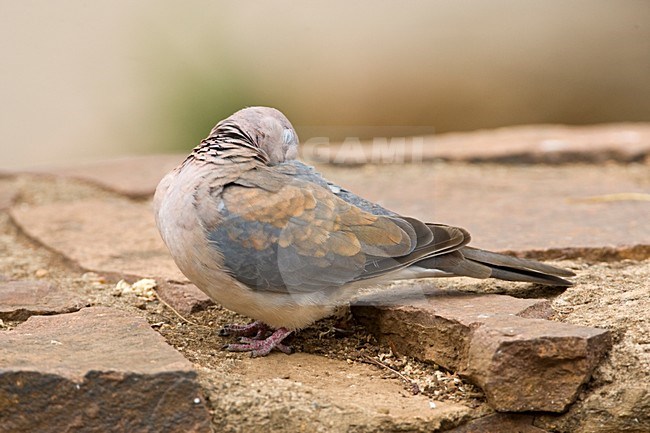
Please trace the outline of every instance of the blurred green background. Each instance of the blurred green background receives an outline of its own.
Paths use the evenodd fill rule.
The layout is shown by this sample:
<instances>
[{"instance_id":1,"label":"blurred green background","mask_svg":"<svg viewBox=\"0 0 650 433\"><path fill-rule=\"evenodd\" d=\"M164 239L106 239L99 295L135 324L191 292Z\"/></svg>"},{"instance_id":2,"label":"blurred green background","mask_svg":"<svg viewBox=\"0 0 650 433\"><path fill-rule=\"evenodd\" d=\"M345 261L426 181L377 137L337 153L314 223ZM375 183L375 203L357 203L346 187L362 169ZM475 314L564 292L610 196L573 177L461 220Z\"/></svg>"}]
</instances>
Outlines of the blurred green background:
<instances>
[{"instance_id":1,"label":"blurred green background","mask_svg":"<svg viewBox=\"0 0 650 433\"><path fill-rule=\"evenodd\" d=\"M478 1L227 1L174 1L0 0L0 133L0 168L20 168L151 152L187 151L206 135L218 120L247 105L271 105L283 110L300 132L302 126L311 126L312 133L348 128L369 131L376 126L425 126L443 132L532 123L587 124L605 122L650 120L650 1Z\"/></svg>"}]
</instances>

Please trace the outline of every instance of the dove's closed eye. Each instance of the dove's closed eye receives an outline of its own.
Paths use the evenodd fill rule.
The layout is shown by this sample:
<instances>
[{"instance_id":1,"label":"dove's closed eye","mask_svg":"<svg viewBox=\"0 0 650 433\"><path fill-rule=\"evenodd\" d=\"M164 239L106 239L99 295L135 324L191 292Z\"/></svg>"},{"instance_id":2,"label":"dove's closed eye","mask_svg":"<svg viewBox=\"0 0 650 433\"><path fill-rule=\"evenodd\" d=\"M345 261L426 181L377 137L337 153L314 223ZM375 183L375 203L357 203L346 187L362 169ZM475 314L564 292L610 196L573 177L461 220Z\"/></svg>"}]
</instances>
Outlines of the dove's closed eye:
<instances>
[{"instance_id":1,"label":"dove's closed eye","mask_svg":"<svg viewBox=\"0 0 650 433\"><path fill-rule=\"evenodd\" d=\"M291 144L294 140L294 136L295 138L294 132L290 129L284 129L283 134L283 142L286 144Z\"/></svg>"}]
</instances>

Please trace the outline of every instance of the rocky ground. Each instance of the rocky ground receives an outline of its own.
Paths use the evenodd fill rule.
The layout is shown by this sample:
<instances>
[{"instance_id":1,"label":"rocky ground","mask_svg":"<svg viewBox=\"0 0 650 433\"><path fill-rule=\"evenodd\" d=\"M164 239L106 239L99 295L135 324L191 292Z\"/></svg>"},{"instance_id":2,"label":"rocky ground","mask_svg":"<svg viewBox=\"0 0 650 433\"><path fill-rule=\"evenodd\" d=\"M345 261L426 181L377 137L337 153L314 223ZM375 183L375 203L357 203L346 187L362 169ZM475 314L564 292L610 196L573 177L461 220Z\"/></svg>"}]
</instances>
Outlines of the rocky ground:
<instances>
[{"instance_id":1,"label":"rocky ground","mask_svg":"<svg viewBox=\"0 0 650 433\"><path fill-rule=\"evenodd\" d=\"M5 173L0 179L0 431L247 431L264 428L273 431L395 431L650 432L650 163L650 136L646 125L615 125L589 128L518 128L438 137L435 151L409 164L359 164L365 147L318 166L328 178L406 215L463 226L472 232L476 246L547 260L576 272L575 285L565 290L489 280L455 279L411 282L392 287L379 299L374 291L340 313L296 334L290 341L297 353L254 359L220 350L228 340L215 332L225 323L248 320L211 303L178 272L158 237L153 222L150 199L158 179L182 159L181 155L128 158L99 164L27 173ZM498 153L485 152L493 142Z\"/></svg>"}]
</instances>

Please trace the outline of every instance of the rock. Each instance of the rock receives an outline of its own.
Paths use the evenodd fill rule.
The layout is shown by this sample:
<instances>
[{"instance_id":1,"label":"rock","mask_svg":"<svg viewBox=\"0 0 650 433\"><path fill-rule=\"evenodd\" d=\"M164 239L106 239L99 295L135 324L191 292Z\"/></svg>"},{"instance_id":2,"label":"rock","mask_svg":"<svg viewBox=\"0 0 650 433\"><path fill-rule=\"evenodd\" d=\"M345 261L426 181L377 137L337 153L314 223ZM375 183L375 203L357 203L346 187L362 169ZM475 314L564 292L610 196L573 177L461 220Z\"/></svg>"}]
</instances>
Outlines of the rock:
<instances>
[{"instance_id":1,"label":"rock","mask_svg":"<svg viewBox=\"0 0 650 433\"><path fill-rule=\"evenodd\" d=\"M119 431L174 432L210 432L210 418L191 363L169 345L142 319L111 308L94 307L82 309L78 312L53 316L34 316L11 331L0 332L0 431L13 432L54 431L79 431L96 432Z\"/></svg>"},{"instance_id":2,"label":"rock","mask_svg":"<svg viewBox=\"0 0 650 433\"><path fill-rule=\"evenodd\" d=\"M167 303L179 313L183 315L187 315L204 310L215 303L204 293L195 286L191 284L182 285L176 284L162 284L157 287L156 291L160 298Z\"/></svg>"},{"instance_id":3,"label":"rock","mask_svg":"<svg viewBox=\"0 0 650 433\"><path fill-rule=\"evenodd\" d=\"M465 368L460 372L484 390L489 403L498 411L522 412L529 411L564 412L575 400L582 385L589 380L593 371L611 344L608 332L604 330L542 320L503 316L488 319L473 332Z\"/></svg>"},{"instance_id":4,"label":"rock","mask_svg":"<svg viewBox=\"0 0 650 433\"><path fill-rule=\"evenodd\" d=\"M157 232L150 203L135 202L124 199L114 199L94 200L90 199L71 202L59 202L40 205L26 205L11 209L11 214L15 223L30 236L73 261L86 270L117 275L129 275L184 282L188 281L177 268Z\"/></svg>"},{"instance_id":5,"label":"rock","mask_svg":"<svg viewBox=\"0 0 650 433\"><path fill-rule=\"evenodd\" d=\"M534 414L534 426L551 431L588 433L620 431L646 433L650 413L648 331L649 245L645 220L647 202L643 200L649 190L648 167L640 164L583 166L579 164L558 167L455 163L427 163L396 166L363 166L353 170L326 165L319 169L333 180L405 214L462 225L472 230L473 244L540 257L585 257L562 264L578 272L575 286L563 292L545 292L535 296L553 297L554 318L564 322L610 329L616 336L615 345L598 367L588 385L564 414ZM223 342L214 332L196 335L190 326L177 328L171 338L189 359L201 366L201 383L210 394L215 428L230 431L263 428L291 431L317 430L330 431L446 431L468 421L475 431L491 431L489 426L508 431L530 429L529 414L485 416L485 404L477 408L438 402L433 409L425 395L412 396L398 380L386 378L387 373L372 367L325 358L333 346L323 337L323 356L273 354L267 358L251 360L240 354L225 354L217 350ZM6 257L0 252L1 273L9 276L35 246L21 247L20 261L13 243L30 237L54 250L76 259L89 269L110 269L115 275L127 267L131 275L156 277L159 284L184 277L165 274L166 269L176 269L163 247L141 248L142 239L158 240L147 201L122 199L85 182L42 176L13 176L0 179L0 205L3 185L16 185L19 201L12 186L2 207L11 209L12 218L26 237L5 218L0 225L0 238ZM442 330L456 326L457 334L446 335L422 327L402 328L426 342L438 337L446 347L430 352L460 369L477 341L472 338L488 320L479 309L461 320L453 316L472 295L453 296L460 304L453 306L440 292L441 304L432 322ZM499 291L526 296L542 290L530 285L460 279L436 280L438 287ZM117 187L123 172L110 179L93 178L93 168L80 177L129 197L149 196L158 181L152 176L140 190ZM528 303L503 312L518 325L520 317L544 319L551 313L547 301ZM485 345L505 347L506 353L518 344L509 346L511 335L485 335ZM0 432L21 430L5 423L6 394L0 391ZM552 347L556 341L525 340L533 354L539 348ZM408 343L408 335L388 335L402 351ZM497 308L504 298L480 298L488 308ZM107 296L98 302L132 304L129 300ZM8 360L0 349L0 384ZM53 373L52 388L71 381ZM15 330L0 329L0 347ZM82 373L84 383L101 384L100 380ZM40 261L27 275L36 275L40 266ZM493 158L507 162L510 157L505 154ZM487 131L484 136L498 139L498 134ZM42 278L62 275L61 269ZM70 267L70 278L81 270ZM614 261L629 257L640 262ZM114 231L99 226L117 225ZM42 375L34 374L35 380L45 380ZM112 398L119 400L121 387ZM131 166L146 163L145 157ZM393 311L396 323L402 318ZM167 171L161 167L156 177Z\"/></svg>"},{"instance_id":6,"label":"rock","mask_svg":"<svg viewBox=\"0 0 650 433\"><path fill-rule=\"evenodd\" d=\"M33 315L47 315L73 312L78 310L88 303L73 293L68 292L53 284L40 281L12 281L4 282L0 277L0 319L22 321Z\"/></svg>"},{"instance_id":7,"label":"rock","mask_svg":"<svg viewBox=\"0 0 650 433\"><path fill-rule=\"evenodd\" d=\"M603 330L549 321L531 317L544 317L548 311L548 302L544 300L518 299L503 295L478 295L443 292L414 286L409 297L404 290L395 291L399 298L388 301L385 294L364 297L354 303L352 311L356 318L375 334L379 341L392 347L400 354L435 363L462 374L483 388L491 406L500 411L540 411L561 412L574 401L581 386L589 379L592 372L610 345L609 334Z\"/></svg>"},{"instance_id":8,"label":"rock","mask_svg":"<svg viewBox=\"0 0 650 433\"><path fill-rule=\"evenodd\" d=\"M421 360L434 362L448 369L457 371L464 368L474 327L478 327L490 318L516 315L532 317L549 317L552 312L549 301L536 299L522 299L501 295L482 295L448 292L419 284L409 288L384 291L360 298L352 304L351 310L356 319L373 332L380 342L390 344L398 349L399 354L413 356Z\"/></svg>"},{"instance_id":9,"label":"rock","mask_svg":"<svg viewBox=\"0 0 650 433\"><path fill-rule=\"evenodd\" d=\"M544 414L536 417L535 425L551 431L591 433L622 432L647 433L650 425L650 358L650 322L648 313L650 309L650 260L639 262L604 263L589 266L582 274L580 282L553 300L553 306L563 321L588 326L599 326L609 329L615 337L613 347L594 372L588 387L566 413L559 415Z\"/></svg>"},{"instance_id":10,"label":"rock","mask_svg":"<svg viewBox=\"0 0 650 433\"><path fill-rule=\"evenodd\" d=\"M636 383L628 384L619 382L590 393L585 400L574 404L567 413L560 416L545 414L536 417L534 424L554 432L582 432L586 433L597 432L607 433L611 432L648 433L650 424L650 391L648 380L644 379ZM612 393L614 387L619 388Z\"/></svg>"},{"instance_id":11,"label":"rock","mask_svg":"<svg viewBox=\"0 0 650 433\"><path fill-rule=\"evenodd\" d=\"M365 364L353 363L302 353L295 353L288 357L281 354L273 354L267 357L252 359L246 356L239 364L239 377L230 372L223 380L216 380L209 390L214 408L214 421L218 431L246 430L277 431L378 432L395 431L424 432L443 431L471 420L474 414L471 408L456 403L435 401L421 394L415 395L408 391L398 381L386 380L383 371Z\"/></svg>"},{"instance_id":12,"label":"rock","mask_svg":"<svg viewBox=\"0 0 650 433\"><path fill-rule=\"evenodd\" d=\"M134 198L142 198L152 196L158 183L166 173L182 162L186 155L150 155L146 156L133 156L100 161L68 167L50 168L44 168L37 171L39 173L46 173L88 181L123 195Z\"/></svg>"}]
</instances>

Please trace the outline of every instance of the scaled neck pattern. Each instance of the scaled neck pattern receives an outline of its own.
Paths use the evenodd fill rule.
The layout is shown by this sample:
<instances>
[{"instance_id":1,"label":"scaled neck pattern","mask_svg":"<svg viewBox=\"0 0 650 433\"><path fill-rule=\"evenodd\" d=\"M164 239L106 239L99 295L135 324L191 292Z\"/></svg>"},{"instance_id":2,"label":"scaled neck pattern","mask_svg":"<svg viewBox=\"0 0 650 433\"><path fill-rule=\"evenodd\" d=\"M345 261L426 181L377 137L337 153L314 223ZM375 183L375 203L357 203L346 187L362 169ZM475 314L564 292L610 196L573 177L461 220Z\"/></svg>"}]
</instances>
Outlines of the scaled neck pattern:
<instances>
[{"instance_id":1,"label":"scaled neck pattern","mask_svg":"<svg viewBox=\"0 0 650 433\"><path fill-rule=\"evenodd\" d=\"M256 162L257 164L268 165L269 159L265 152L256 145L254 139L245 131L243 131L235 122L224 121L216 126L208 137L202 140L200 144L194 148L192 152L185 161L184 164L193 161L198 161L223 165L231 163L238 164L248 162Z\"/></svg>"}]
</instances>

